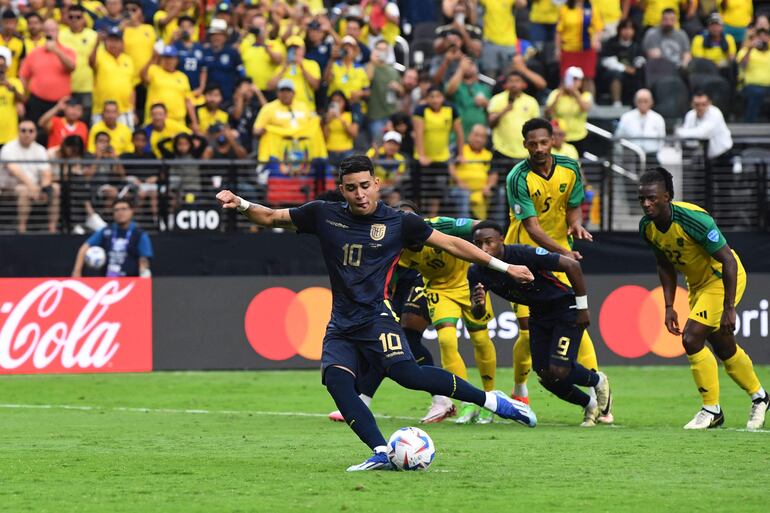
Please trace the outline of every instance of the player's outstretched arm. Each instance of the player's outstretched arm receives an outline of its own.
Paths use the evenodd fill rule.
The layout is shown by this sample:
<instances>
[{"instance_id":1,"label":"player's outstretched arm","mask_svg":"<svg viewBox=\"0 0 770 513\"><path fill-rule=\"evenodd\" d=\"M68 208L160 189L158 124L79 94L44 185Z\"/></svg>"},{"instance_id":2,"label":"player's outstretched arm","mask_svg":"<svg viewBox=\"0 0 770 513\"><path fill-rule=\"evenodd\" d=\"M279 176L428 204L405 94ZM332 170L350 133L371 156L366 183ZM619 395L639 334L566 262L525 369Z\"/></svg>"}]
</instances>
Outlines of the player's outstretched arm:
<instances>
[{"instance_id":1,"label":"player's outstretched arm","mask_svg":"<svg viewBox=\"0 0 770 513\"><path fill-rule=\"evenodd\" d=\"M228 190L223 190L216 194L216 198L224 209L236 209L246 217L253 223L261 226L272 227L292 228L294 226L289 213L289 209L274 209L253 203L247 201Z\"/></svg>"},{"instance_id":2,"label":"player's outstretched arm","mask_svg":"<svg viewBox=\"0 0 770 513\"><path fill-rule=\"evenodd\" d=\"M725 244L719 250L711 255L722 264L722 277L724 292L724 301L722 318L720 324L720 331L724 334L733 334L735 330L736 318L735 300L737 285L737 273L738 267L737 262L729 246Z\"/></svg>"},{"instance_id":3,"label":"player's outstretched arm","mask_svg":"<svg viewBox=\"0 0 770 513\"><path fill-rule=\"evenodd\" d=\"M668 331L673 334L679 336L682 334L678 321L678 316L673 307L677 285L677 272L672 263L667 260L663 255L656 252L657 268L659 277L663 290L665 306L665 325Z\"/></svg>"},{"instance_id":4,"label":"player's outstretched arm","mask_svg":"<svg viewBox=\"0 0 770 513\"><path fill-rule=\"evenodd\" d=\"M429 246L441 249L460 259L486 266L507 274L520 283L528 283L534 280L534 276L526 266L507 264L489 255L471 243L463 239L456 237L444 234L437 230L433 230L426 241Z\"/></svg>"},{"instance_id":5,"label":"player's outstretched arm","mask_svg":"<svg viewBox=\"0 0 770 513\"><path fill-rule=\"evenodd\" d=\"M568 234L578 239L584 240L593 241L593 237L582 224L582 213L580 207L567 208L566 217L568 229Z\"/></svg>"},{"instance_id":6,"label":"player's outstretched arm","mask_svg":"<svg viewBox=\"0 0 770 513\"><path fill-rule=\"evenodd\" d=\"M534 242L551 252L570 257L578 260L582 259L582 255L576 251L571 251L565 248L560 245L544 231L537 217L533 216L525 219L522 222L524 227Z\"/></svg>"}]
</instances>

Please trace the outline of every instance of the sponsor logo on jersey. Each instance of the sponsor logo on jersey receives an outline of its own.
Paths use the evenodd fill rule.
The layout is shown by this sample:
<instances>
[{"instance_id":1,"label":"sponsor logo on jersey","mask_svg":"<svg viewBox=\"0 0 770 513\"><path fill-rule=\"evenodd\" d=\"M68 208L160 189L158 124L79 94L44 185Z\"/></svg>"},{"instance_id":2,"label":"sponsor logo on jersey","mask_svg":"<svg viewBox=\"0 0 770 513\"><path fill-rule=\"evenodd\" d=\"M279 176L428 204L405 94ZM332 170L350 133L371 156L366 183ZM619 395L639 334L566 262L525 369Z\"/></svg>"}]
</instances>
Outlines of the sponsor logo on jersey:
<instances>
[{"instance_id":1,"label":"sponsor logo on jersey","mask_svg":"<svg viewBox=\"0 0 770 513\"><path fill-rule=\"evenodd\" d=\"M386 225L382 224L372 224L370 231L370 236L373 240L378 241L383 239L385 235L386 231Z\"/></svg>"},{"instance_id":2,"label":"sponsor logo on jersey","mask_svg":"<svg viewBox=\"0 0 770 513\"><path fill-rule=\"evenodd\" d=\"M718 242L719 240L719 233L717 229L712 229L707 235L708 240L709 240L713 242Z\"/></svg>"},{"instance_id":3,"label":"sponsor logo on jersey","mask_svg":"<svg viewBox=\"0 0 770 513\"><path fill-rule=\"evenodd\" d=\"M564 192L566 191L567 185L566 183L561 183L559 187L559 191L563 193Z\"/></svg>"},{"instance_id":4,"label":"sponsor logo on jersey","mask_svg":"<svg viewBox=\"0 0 770 513\"><path fill-rule=\"evenodd\" d=\"M544 248L540 247L537 247L535 250L536 254L541 255L546 255L550 252Z\"/></svg>"},{"instance_id":5,"label":"sponsor logo on jersey","mask_svg":"<svg viewBox=\"0 0 770 513\"><path fill-rule=\"evenodd\" d=\"M676 242L679 247L683 247L684 245L684 239L682 238L677 238Z\"/></svg>"},{"instance_id":6,"label":"sponsor logo on jersey","mask_svg":"<svg viewBox=\"0 0 770 513\"><path fill-rule=\"evenodd\" d=\"M458 228L459 227L466 225L470 220L467 218L460 218L456 220L455 224Z\"/></svg>"},{"instance_id":7,"label":"sponsor logo on jersey","mask_svg":"<svg viewBox=\"0 0 770 513\"><path fill-rule=\"evenodd\" d=\"M514 207L514 213L517 215L521 214L521 212L522 210L520 205L519 204L515 204Z\"/></svg>"}]
</instances>

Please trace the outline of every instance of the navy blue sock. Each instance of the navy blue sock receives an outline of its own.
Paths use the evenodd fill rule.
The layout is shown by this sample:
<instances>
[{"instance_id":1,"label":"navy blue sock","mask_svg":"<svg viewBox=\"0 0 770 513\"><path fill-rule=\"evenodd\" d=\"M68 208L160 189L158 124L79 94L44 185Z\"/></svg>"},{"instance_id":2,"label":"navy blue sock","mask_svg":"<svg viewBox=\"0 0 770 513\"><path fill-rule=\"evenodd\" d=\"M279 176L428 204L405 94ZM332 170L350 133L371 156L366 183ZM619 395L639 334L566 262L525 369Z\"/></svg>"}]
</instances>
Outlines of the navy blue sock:
<instances>
[{"instance_id":1,"label":"navy blue sock","mask_svg":"<svg viewBox=\"0 0 770 513\"><path fill-rule=\"evenodd\" d=\"M599 382L599 375L596 373L575 362L570 372L565 379L568 383L580 386L595 387Z\"/></svg>"},{"instance_id":2,"label":"navy blue sock","mask_svg":"<svg viewBox=\"0 0 770 513\"><path fill-rule=\"evenodd\" d=\"M547 379L540 378L540 381L543 387L561 399L572 404L575 404L585 408L590 401L590 396L572 384L564 380L547 378Z\"/></svg>"},{"instance_id":3,"label":"navy blue sock","mask_svg":"<svg viewBox=\"0 0 770 513\"><path fill-rule=\"evenodd\" d=\"M413 360L396 362L388 370L388 376L400 385L409 389L425 391L433 395L441 395L476 404L483 407L486 399L486 393L476 388L466 381L442 369L431 366L420 366Z\"/></svg>"},{"instance_id":4,"label":"navy blue sock","mask_svg":"<svg viewBox=\"0 0 770 513\"><path fill-rule=\"evenodd\" d=\"M369 369L365 374L360 375L356 381L359 393L363 394L369 397L373 397L380 384L383 382L384 377L377 369Z\"/></svg>"},{"instance_id":5,"label":"navy blue sock","mask_svg":"<svg viewBox=\"0 0 770 513\"><path fill-rule=\"evenodd\" d=\"M434 366L434 361L432 355L422 342L422 332L409 328L403 328L403 330L406 335L411 351L419 365L423 365Z\"/></svg>"},{"instance_id":6,"label":"navy blue sock","mask_svg":"<svg viewBox=\"0 0 770 513\"><path fill-rule=\"evenodd\" d=\"M326 369L324 379L326 387L346 422L361 440L373 450L377 447L387 445L386 441L376 424L373 414L361 400L356 392L354 376L349 372L337 367L330 367Z\"/></svg>"}]
</instances>

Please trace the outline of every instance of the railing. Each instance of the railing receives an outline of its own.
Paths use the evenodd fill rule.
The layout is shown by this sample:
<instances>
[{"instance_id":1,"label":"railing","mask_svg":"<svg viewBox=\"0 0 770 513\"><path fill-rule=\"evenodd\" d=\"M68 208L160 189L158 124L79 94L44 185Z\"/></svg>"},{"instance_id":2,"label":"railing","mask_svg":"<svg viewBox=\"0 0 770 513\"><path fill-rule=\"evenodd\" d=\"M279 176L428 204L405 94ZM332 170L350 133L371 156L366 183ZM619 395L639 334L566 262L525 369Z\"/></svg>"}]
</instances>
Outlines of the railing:
<instances>
[{"instance_id":1,"label":"railing","mask_svg":"<svg viewBox=\"0 0 770 513\"><path fill-rule=\"evenodd\" d=\"M214 198L218 189L229 188L252 201L276 207L288 207L327 195L336 189L334 169L325 161L269 163L247 160L119 160L84 159L80 160L49 160L56 184L32 200L27 231L41 233L48 231L48 221L55 219L55 231L62 233L86 233L111 220L111 204L117 198L126 198L134 203L136 221L148 231L245 231L256 230L240 215L222 212ZM675 199L697 203L710 211L723 230L768 229L768 169L770 165L770 137L734 139L735 159L714 161L704 158L707 148L703 142L668 138L662 141L665 150L654 156L646 154L641 158L638 145L630 141L612 141L614 150L604 157L585 153L581 162L590 198L583 207L584 221L593 231L636 231L641 214L637 199L639 177L647 166L662 164L675 176ZM504 178L515 161L491 162L491 168L499 172L498 182L485 197L480 191L467 191L452 183L446 166L422 168L413 160L403 164L404 173L398 173L398 161L379 160L374 163L382 175L388 168L392 172L382 188L383 199L391 203L404 199L417 200L426 215L439 215L484 217L508 224L508 209ZM18 189L8 185L9 175L0 161L0 234L17 232L20 219ZM51 208L52 196L58 194L59 208Z\"/></svg>"},{"instance_id":2,"label":"railing","mask_svg":"<svg viewBox=\"0 0 770 513\"><path fill-rule=\"evenodd\" d=\"M674 178L675 200L695 203L707 209L723 230L739 230L768 229L767 197L770 192L768 188L768 165L770 161L770 137L733 137L733 148L729 154L715 159L707 158L707 141L681 139L674 136L659 140L662 150L652 154L646 154L646 167L661 165L670 171ZM613 150L607 158L584 160L584 171L589 179L600 182L602 210L600 228L605 231L632 231L637 229L640 215L638 204L638 178L644 168L638 152L625 141L613 139Z\"/></svg>"}]
</instances>

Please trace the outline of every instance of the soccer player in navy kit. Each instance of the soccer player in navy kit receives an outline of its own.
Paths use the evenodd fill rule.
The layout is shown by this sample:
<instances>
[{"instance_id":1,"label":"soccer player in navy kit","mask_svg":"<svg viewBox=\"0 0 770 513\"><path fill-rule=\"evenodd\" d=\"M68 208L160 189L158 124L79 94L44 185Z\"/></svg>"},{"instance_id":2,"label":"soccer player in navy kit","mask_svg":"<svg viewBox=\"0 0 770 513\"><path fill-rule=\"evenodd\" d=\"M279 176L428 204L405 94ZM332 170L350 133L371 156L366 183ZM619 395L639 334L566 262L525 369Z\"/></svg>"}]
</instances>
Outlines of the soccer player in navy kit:
<instances>
[{"instance_id":1,"label":"soccer player in navy kit","mask_svg":"<svg viewBox=\"0 0 770 513\"><path fill-rule=\"evenodd\" d=\"M506 264L488 255L469 242L432 230L418 215L396 211L378 200L380 182L374 175L372 162L366 156L350 156L339 163L340 189L346 202L314 201L293 209L274 209L250 203L227 190L220 191L216 197L225 209L238 209L253 223L264 226L295 228L301 233L310 233L318 236L329 275L333 297L331 318L323 341L322 364L322 381L348 424L360 439L375 453L361 464L349 467L347 471L392 469L386 441L378 428L371 412L357 395L355 380L360 368L373 366L404 387L452 397L482 406L501 416L532 427L536 426L536 417L527 405L511 400L501 392L483 392L443 369L418 365L404 340L405 336L392 311L387 296L387 285L402 249L426 244L440 248L454 255L508 274L514 280L529 282L534 278L526 267Z\"/></svg>"},{"instance_id":2,"label":"soccer player in navy kit","mask_svg":"<svg viewBox=\"0 0 770 513\"><path fill-rule=\"evenodd\" d=\"M468 271L468 280L472 295L474 315L478 316L484 312L486 291L490 291L511 302L529 306L531 310L530 323L530 341L533 366L543 386L559 398L584 408L588 422L583 422L582 426L593 426L597 417L610 401L609 384L605 375L585 368L576 361L583 330L590 324L585 284L579 263L571 258L552 253L543 248L520 244L503 245L503 229L492 221L483 221L474 227L473 240L476 245L488 254L505 262L525 265L533 272L534 280L525 284L517 282L500 273L491 273L484 266L472 265ZM566 274L573 288L561 282L551 271L560 271ZM596 393L595 399L574 386L595 387Z\"/></svg>"}]
</instances>

